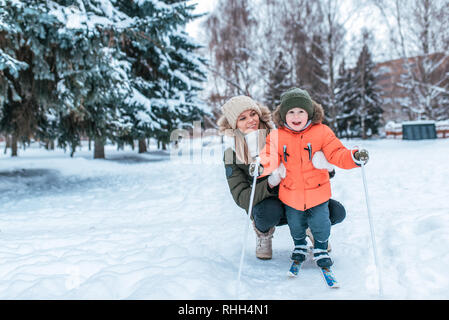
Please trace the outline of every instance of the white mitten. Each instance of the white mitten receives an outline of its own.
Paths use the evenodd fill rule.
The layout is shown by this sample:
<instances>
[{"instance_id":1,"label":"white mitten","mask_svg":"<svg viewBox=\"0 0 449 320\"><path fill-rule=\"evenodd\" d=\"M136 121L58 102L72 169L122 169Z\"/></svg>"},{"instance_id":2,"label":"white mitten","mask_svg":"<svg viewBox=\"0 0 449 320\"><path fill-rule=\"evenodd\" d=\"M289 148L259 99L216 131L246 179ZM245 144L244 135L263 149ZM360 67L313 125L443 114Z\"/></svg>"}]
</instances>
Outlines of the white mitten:
<instances>
[{"instance_id":1,"label":"white mitten","mask_svg":"<svg viewBox=\"0 0 449 320\"><path fill-rule=\"evenodd\" d=\"M268 178L268 182L270 185L271 186L277 186L281 181L281 180L285 178L286 174L286 169L282 162L278 168L274 170L270 176Z\"/></svg>"},{"instance_id":2,"label":"white mitten","mask_svg":"<svg viewBox=\"0 0 449 320\"><path fill-rule=\"evenodd\" d=\"M334 170L334 166L328 162L323 152L319 151L316 151L312 159L312 162L315 168L320 169L326 169L330 172Z\"/></svg>"},{"instance_id":3,"label":"white mitten","mask_svg":"<svg viewBox=\"0 0 449 320\"><path fill-rule=\"evenodd\" d=\"M245 135L245 138L250 156L253 158L255 158L258 154L259 156L259 145L258 140L259 136L259 132L260 131L256 130Z\"/></svg>"}]
</instances>

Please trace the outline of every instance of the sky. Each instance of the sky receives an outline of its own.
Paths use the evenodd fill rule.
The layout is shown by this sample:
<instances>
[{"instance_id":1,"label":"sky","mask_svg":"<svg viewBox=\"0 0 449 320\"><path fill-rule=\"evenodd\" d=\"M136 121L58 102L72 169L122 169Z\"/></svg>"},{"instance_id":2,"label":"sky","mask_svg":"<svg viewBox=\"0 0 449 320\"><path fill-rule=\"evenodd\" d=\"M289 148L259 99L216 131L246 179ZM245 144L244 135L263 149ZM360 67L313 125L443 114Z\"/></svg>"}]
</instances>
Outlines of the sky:
<instances>
[{"instance_id":1,"label":"sky","mask_svg":"<svg viewBox=\"0 0 449 320\"><path fill-rule=\"evenodd\" d=\"M217 2L217 0L189 0L188 3L197 4L196 8L194 12L194 13L198 14L210 12L213 10ZM195 38L195 39L200 40L201 36L201 29L200 24L206 19L206 15L204 17L196 19L196 20L187 24L186 28L187 32Z\"/></svg>"}]
</instances>

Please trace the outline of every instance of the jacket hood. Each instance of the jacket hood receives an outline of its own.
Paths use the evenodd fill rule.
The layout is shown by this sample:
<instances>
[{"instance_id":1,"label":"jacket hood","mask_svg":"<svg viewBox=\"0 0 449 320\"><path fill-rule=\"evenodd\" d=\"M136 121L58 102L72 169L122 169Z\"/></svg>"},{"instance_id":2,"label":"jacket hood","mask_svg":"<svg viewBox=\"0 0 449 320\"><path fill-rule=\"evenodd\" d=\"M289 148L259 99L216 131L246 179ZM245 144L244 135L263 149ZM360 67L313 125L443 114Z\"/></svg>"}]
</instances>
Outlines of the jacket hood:
<instances>
[{"instance_id":1,"label":"jacket hood","mask_svg":"<svg viewBox=\"0 0 449 320\"><path fill-rule=\"evenodd\" d=\"M314 113L312 119L311 118L312 124L316 124L321 123L324 119L324 111L323 107L319 104L312 100L314 111ZM280 110L280 105L278 105L276 109L273 113L273 120L276 125L278 128L283 127L285 126L285 122L281 119Z\"/></svg>"}]
</instances>

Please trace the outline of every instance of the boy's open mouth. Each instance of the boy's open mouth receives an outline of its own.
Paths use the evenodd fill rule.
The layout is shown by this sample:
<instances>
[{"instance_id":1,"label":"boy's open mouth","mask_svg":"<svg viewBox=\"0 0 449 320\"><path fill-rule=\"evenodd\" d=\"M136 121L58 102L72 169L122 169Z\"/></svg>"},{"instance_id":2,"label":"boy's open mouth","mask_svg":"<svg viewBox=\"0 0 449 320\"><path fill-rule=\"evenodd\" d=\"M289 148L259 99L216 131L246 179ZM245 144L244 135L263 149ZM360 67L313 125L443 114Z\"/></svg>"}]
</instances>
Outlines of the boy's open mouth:
<instances>
[{"instance_id":1,"label":"boy's open mouth","mask_svg":"<svg viewBox=\"0 0 449 320\"><path fill-rule=\"evenodd\" d=\"M301 122L292 122L292 123L294 126L298 126L301 125Z\"/></svg>"}]
</instances>

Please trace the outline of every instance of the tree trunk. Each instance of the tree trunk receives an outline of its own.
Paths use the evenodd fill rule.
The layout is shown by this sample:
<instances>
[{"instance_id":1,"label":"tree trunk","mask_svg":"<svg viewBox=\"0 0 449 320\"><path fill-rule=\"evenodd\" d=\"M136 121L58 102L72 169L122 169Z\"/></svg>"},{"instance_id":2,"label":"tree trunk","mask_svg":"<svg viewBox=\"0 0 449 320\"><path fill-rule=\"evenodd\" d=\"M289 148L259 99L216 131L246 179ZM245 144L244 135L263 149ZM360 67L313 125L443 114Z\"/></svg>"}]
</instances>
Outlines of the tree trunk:
<instances>
[{"instance_id":1,"label":"tree trunk","mask_svg":"<svg viewBox=\"0 0 449 320\"><path fill-rule=\"evenodd\" d=\"M4 154L8 153L7 152L7 149L10 148L11 148L11 137L9 135L5 135L5 145Z\"/></svg>"},{"instance_id":2,"label":"tree trunk","mask_svg":"<svg viewBox=\"0 0 449 320\"><path fill-rule=\"evenodd\" d=\"M12 136L11 143L11 150L12 148L11 156L14 157L18 156L18 148L17 137L14 133Z\"/></svg>"},{"instance_id":3,"label":"tree trunk","mask_svg":"<svg viewBox=\"0 0 449 320\"><path fill-rule=\"evenodd\" d=\"M96 138L94 141L94 159L105 159L104 143L103 143L102 139Z\"/></svg>"},{"instance_id":4,"label":"tree trunk","mask_svg":"<svg viewBox=\"0 0 449 320\"><path fill-rule=\"evenodd\" d=\"M365 116L363 114L361 117L361 122L362 138L363 140L367 139L366 130L365 120Z\"/></svg>"},{"instance_id":5,"label":"tree trunk","mask_svg":"<svg viewBox=\"0 0 449 320\"><path fill-rule=\"evenodd\" d=\"M145 139L143 138L144 139L139 139L138 144L139 148L138 153L143 153L147 152L147 147Z\"/></svg>"},{"instance_id":6,"label":"tree trunk","mask_svg":"<svg viewBox=\"0 0 449 320\"><path fill-rule=\"evenodd\" d=\"M48 150L54 150L55 148L54 140L50 139L51 140L46 140L45 145L45 149Z\"/></svg>"}]
</instances>

